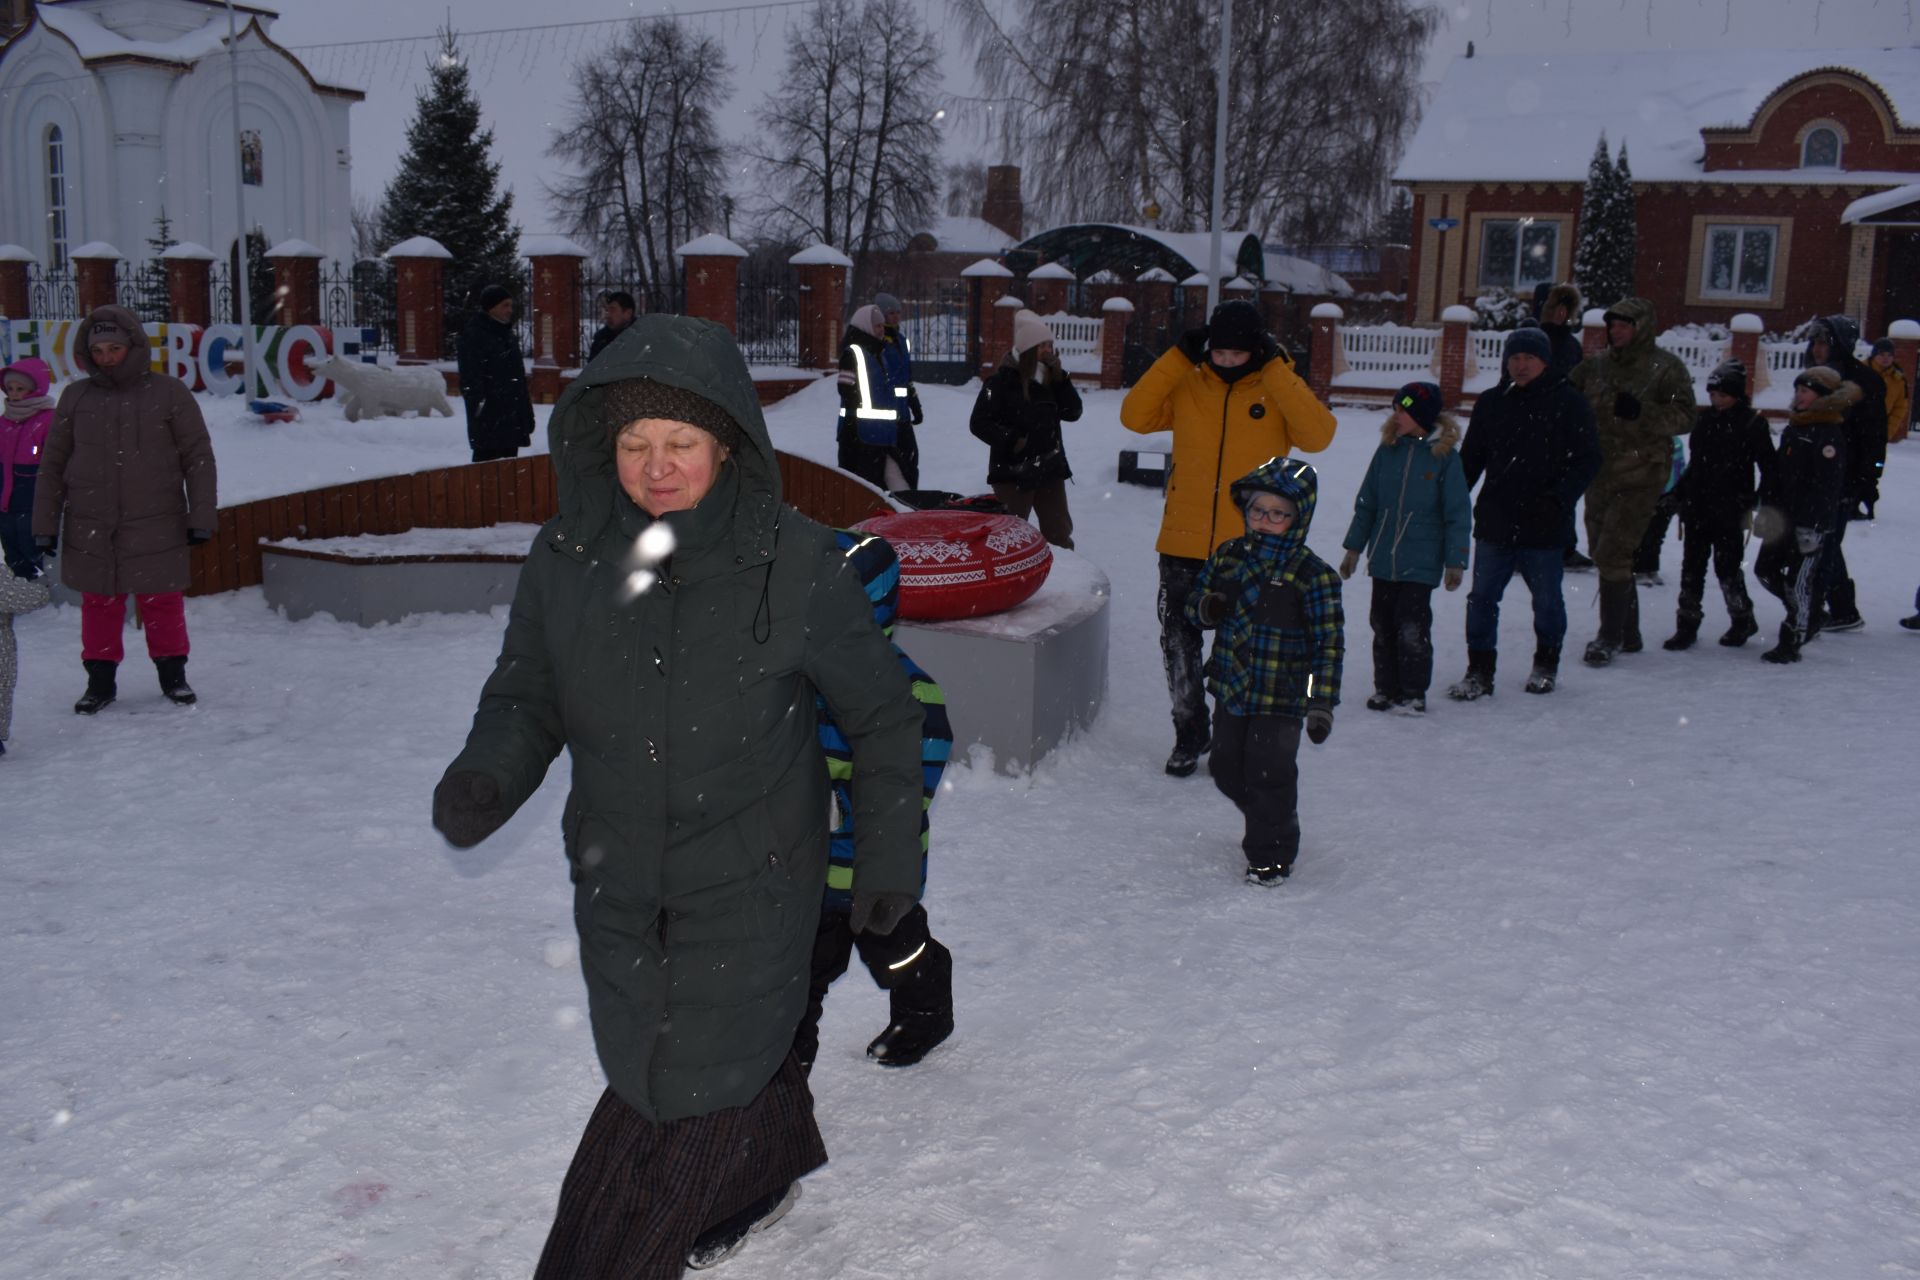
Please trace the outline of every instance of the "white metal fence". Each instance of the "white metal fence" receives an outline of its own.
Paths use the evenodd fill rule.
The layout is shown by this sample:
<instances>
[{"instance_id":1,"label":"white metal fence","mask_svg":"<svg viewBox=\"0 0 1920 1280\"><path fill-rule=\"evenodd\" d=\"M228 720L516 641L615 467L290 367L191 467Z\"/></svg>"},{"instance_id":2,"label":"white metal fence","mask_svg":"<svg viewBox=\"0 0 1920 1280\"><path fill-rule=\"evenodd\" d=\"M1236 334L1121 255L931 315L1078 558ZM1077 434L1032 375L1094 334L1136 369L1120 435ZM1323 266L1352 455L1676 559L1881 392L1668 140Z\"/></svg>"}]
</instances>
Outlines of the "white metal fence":
<instances>
[{"instance_id":1,"label":"white metal fence","mask_svg":"<svg viewBox=\"0 0 1920 1280\"><path fill-rule=\"evenodd\" d=\"M1338 329L1345 372L1340 380L1352 385L1398 386L1412 375L1428 373L1433 362L1440 331L1389 324L1368 326L1342 326Z\"/></svg>"},{"instance_id":2,"label":"white metal fence","mask_svg":"<svg viewBox=\"0 0 1920 1280\"><path fill-rule=\"evenodd\" d=\"M1100 367L1104 321L1101 316L1079 316L1061 313L1041 317L1054 335L1055 349L1066 372L1098 372Z\"/></svg>"}]
</instances>

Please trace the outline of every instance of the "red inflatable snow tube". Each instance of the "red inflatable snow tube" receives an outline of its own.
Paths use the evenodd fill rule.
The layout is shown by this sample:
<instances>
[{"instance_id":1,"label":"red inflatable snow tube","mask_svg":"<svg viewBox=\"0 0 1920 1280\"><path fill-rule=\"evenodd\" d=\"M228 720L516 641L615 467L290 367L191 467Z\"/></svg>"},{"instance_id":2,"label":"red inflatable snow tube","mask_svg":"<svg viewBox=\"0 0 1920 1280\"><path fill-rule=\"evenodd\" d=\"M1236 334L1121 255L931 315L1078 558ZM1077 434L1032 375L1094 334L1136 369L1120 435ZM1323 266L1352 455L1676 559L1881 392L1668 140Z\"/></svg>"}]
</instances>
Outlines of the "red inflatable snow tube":
<instances>
[{"instance_id":1,"label":"red inflatable snow tube","mask_svg":"<svg viewBox=\"0 0 1920 1280\"><path fill-rule=\"evenodd\" d=\"M885 538L894 548L900 563L899 615L904 619L928 621L975 617L1009 610L1032 596L1044 582L1052 565L1052 550L1032 524L1010 515L959 511L922 511L878 516L862 522L855 528Z\"/></svg>"}]
</instances>

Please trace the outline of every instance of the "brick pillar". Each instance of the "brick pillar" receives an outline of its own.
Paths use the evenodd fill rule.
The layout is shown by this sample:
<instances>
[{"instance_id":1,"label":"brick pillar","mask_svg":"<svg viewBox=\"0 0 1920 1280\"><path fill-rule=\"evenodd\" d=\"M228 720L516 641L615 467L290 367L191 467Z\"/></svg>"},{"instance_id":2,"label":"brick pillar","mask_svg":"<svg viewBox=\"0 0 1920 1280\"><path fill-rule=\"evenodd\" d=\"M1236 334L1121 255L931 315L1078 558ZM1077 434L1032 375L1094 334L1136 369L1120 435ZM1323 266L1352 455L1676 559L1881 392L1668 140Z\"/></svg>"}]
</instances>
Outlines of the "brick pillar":
<instances>
[{"instance_id":1,"label":"brick pillar","mask_svg":"<svg viewBox=\"0 0 1920 1280\"><path fill-rule=\"evenodd\" d=\"M324 253L316 247L303 241L291 240L272 246L264 256L272 263L274 274L274 302L268 323L279 326L316 325L320 324L319 265Z\"/></svg>"},{"instance_id":2,"label":"brick pillar","mask_svg":"<svg viewBox=\"0 0 1920 1280\"><path fill-rule=\"evenodd\" d=\"M442 276L444 262L451 259L451 253L431 238L422 236L413 238L388 250L386 256L394 262L396 278L396 344L398 363L405 365L440 361L444 347L444 306Z\"/></svg>"},{"instance_id":3,"label":"brick pillar","mask_svg":"<svg viewBox=\"0 0 1920 1280\"><path fill-rule=\"evenodd\" d=\"M740 261L747 256L747 251L722 235L708 234L681 246L675 252L683 261L685 308L688 315L719 323L738 336L738 277Z\"/></svg>"},{"instance_id":4,"label":"brick pillar","mask_svg":"<svg viewBox=\"0 0 1920 1280\"><path fill-rule=\"evenodd\" d=\"M1050 264L1030 273L1025 284L1031 307L1037 314L1045 316L1062 313L1066 310L1068 285L1072 282L1071 273Z\"/></svg>"},{"instance_id":5,"label":"brick pillar","mask_svg":"<svg viewBox=\"0 0 1920 1280\"><path fill-rule=\"evenodd\" d=\"M122 257L118 250L102 242L93 242L74 251L71 256L74 264L77 308L83 318L99 307L116 304L117 299L116 277L117 265Z\"/></svg>"},{"instance_id":6,"label":"brick pillar","mask_svg":"<svg viewBox=\"0 0 1920 1280\"><path fill-rule=\"evenodd\" d=\"M1917 385L1916 377L1920 369L1920 322L1910 318L1904 318L1893 321L1888 327L1887 336L1893 341L1895 365L1902 371L1910 390ZM1910 400L1909 417L1911 421L1914 406Z\"/></svg>"},{"instance_id":7,"label":"brick pillar","mask_svg":"<svg viewBox=\"0 0 1920 1280\"><path fill-rule=\"evenodd\" d=\"M1603 309L1593 308L1584 312L1582 318L1581 339L1583 356L1591 356L1607 349L1607 335Z\"/></svg>"},{"instance_id":8,"label":"brick pillar","mask_svg":"<svg viewBox=\"0 0 1920 1280\"><path fill-rule=\"evenodd\" d=\"M1314 307L1310 315L1310 350L1309 387L1323 403L1329 399L1335 363L1335 349L1339 339L1338 329L1343 316L1341 309L1333 303L1322 303Z\"/></svg>"},{"instance_id":9,"label":"brick pillar","mask_svg":"<svg viewBox=\"0 0 1920 1280\"><path fill-rule=\"evenodd\" d=\"M1765 370L1762 364L1759 343L1765 325L1759 316L1749 313L1735 314L1730 323L1731 337L1729 357L1742 361L1748 371L1747 392L1750 399L1766 382Z\"/></svg>"},{"instance_id":10,"label":"brick pillar","mask_svg":"<svg viewBox=\"0 0 1920 1280\"><path fill-rule=\"evenodd\" d=\"M986 354L983 364L983 377L1012 349L1015 314L1026 307L1025 301L1008 293L1000 297L994 303L987 321Z\"/></svg>"},{"instance_id":11,"label":"brick pillar","mask_svg":"<svg viewBox=\"0 0 1920 1280\"><path fill-rule=\"evenodd\" d=\"M580 343L582 262L588 253L570 242L550 237L535 237L527 251L532 270L532 318L534 358L529 391L535 403L553 404L560 395L562 370L579 368L582 364Z\"/></svg>"},{"instance_id":12,"label":"brick pillar","mask_svg":"<svg viewBox=\"0 0 1920 1280\"><path fill-rule=\"evenodd\" d=\"M971 294L968 322L968 348L980 377L987 377L1004 353L1006 349L992 350L992 343L997 305L1011 286L1014 273L993 259L982 259L962 270L961 277L968 282Z\"/></svg>"},{"instance_id":13,"label":"brick pillar","mask_svg":"<svg viewBox=\"0 0 1920 1280\"><path fill-rule=\"evenodd\" d=\"M0 243L0 315L10 319L21 320L29 318L28 265L36 259L22 246Z\"/></svg>"},{"instance_id":14,"label":"brick pillar","mask_svg":"<svg viewBox=\"0 0 1920 1280\"><path fill-rule=\"evenodd\" d=\"M1443 405L1458 405L1461 398L1470 339L1469 332L1476 317L1471 308L1454 304L1442 312L1442 328L1440 340L1439 381Z\"/></svg>"},{"instance_id":15,"label":"brick pillar","mask_svg":"<svg viewBox=\"0 0 1920 1280\"><path fill-rule=\"evenodd\" d=\"M1103 319L1099 387L1106 390L1120 389L1124 384L1124 367L1127 333L1134 314L1134 305L1123 297L1113 297L1103 304Z\"/></svg>"},{"instance_id":16,"label":"brick pillar","mask_svg":"<svg viewBox=\"0 0 1920 1280\"><path fill-rule=\"evenodd\" d=\"M851 259L831 246L816 243L789 259L796 270L801 301L799 309L799 366L811 369L831 369L837 367L841 335L844 330L846 295Z\"/></svg>"},{"instance_id":17,"label":"brick pillar","mask_svg":"<svg viewBox=\"0 0 1920 1280\"><path fill-rule=\"evenodd\" d=\"M212 251L198 244L184 242L170 247L161 253L167 276L170 323L207 328L212 322L210 287L211 266L217 257Z\"/></svg>"}]
</instances>

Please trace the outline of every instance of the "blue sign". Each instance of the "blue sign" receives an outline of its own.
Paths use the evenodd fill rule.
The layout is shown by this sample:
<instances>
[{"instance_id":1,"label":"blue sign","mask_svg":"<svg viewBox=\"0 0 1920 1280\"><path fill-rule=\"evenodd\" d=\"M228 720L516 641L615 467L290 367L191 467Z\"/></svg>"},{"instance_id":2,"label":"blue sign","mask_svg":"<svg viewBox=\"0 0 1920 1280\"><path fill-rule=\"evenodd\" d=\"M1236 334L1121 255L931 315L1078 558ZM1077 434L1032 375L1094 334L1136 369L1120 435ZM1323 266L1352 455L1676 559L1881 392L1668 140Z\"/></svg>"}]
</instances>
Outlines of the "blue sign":
<instances>
[{"instance_id":1,"label":"blue sign","mask_svg":"<svg viewBox=\"0 0 1920 1280\"><path fill-rule=\"evenodd\" d=\"M1459 219L1453 218L1429 218L1428 222L1429 226L1439 231L1444 232L1455 228L1460 225Z\"/></svg>"}]
</instances>

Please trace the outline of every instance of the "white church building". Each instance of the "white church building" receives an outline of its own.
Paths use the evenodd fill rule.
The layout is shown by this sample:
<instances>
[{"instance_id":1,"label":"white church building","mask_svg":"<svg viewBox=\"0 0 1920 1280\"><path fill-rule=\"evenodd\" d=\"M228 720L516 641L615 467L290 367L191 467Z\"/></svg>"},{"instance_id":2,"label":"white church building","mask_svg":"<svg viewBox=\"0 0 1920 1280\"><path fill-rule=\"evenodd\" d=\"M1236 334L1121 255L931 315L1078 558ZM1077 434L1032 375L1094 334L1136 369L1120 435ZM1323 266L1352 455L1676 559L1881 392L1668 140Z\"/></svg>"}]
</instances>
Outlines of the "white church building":
<instances>
[{"instance_id":1,"label":"white church building","mask_svg":"<svg viewBox=\"0 0 1920 1280\"><path fill-rule=\"evenodd\" d=\"M350 262L350 108L364 93L318 82L294 55L269 38L275 11L237 3L241 120L233 122L227 7L217 0L0 0L0 242L24 246L48 267L64 267L71 251L91 242L107 241L130 260L144 259L163 209L175 240L202 244L226 259L237 239L235 181L243 186L246 224L273 244L292 239L310 242L332 259ZM236 173L235 145L243 155Z\"/></svg>"}]
</instances>

